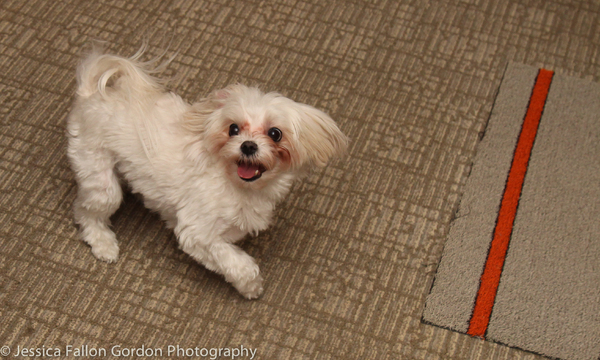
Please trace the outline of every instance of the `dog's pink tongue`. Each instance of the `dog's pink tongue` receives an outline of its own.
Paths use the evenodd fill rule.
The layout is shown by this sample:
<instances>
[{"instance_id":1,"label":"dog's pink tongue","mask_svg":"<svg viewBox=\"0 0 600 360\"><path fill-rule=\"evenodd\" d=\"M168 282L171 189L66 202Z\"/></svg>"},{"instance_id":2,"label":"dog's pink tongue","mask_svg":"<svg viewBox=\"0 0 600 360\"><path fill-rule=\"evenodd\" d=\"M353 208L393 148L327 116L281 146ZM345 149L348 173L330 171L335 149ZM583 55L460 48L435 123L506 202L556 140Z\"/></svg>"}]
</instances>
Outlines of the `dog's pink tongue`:
<instances>
[{"instance_id":1,"label":"dog's pink tongue","mask_svg":"<svg viewBox=\"0 0 600 360\"><path fill-rule=\"evenodd\" d=\"M238 166L238 176L244 179L250 179L254 177L259 174L259 169L257 165L247 164L243 163Z\"/></svg>"}]
</instances>

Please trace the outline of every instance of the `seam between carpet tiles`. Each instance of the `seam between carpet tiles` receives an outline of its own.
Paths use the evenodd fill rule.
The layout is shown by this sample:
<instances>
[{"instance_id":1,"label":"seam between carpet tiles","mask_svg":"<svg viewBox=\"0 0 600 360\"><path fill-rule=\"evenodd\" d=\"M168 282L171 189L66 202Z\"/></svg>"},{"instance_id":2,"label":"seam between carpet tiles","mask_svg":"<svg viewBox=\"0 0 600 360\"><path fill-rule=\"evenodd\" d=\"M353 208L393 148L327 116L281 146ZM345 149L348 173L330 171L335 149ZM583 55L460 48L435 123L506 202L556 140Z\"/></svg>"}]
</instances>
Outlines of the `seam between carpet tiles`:
<instances>
[{"instance_id":1,"label":"seam between carpet tiles","mask_svg":"<svg viewBox=\"0 0 600 360\"><path fill-rule=\"evenodd\" d=\"M479 143L483 140L487 132L490 121L493 115L493 113L500 90L499 86L494 95L494 100L490 110L490 112L483 129L479 134ZM452 211L450 220L447 226L450 227L455 220L459 218L458 214L461 206L463 196L460 196L456 202ZM431 295L437 279L440 261L438 259L436 266L434 275L427 291L427 297ZM420 319L422 323L439 327L450 330L457 331L448 327L444 327L425 320L425 309L427 306L427 302L425 302L422 310ZM469 178L473 170L475 160L473 159L470 163L470 168L466 177ZM506 76L509 65L508 63L505 67L500 83L502 84ZM445 242L441 253L443 254L446 246ZM462 215L461 217L466 215Z\"/></svg>"}]
</instances>

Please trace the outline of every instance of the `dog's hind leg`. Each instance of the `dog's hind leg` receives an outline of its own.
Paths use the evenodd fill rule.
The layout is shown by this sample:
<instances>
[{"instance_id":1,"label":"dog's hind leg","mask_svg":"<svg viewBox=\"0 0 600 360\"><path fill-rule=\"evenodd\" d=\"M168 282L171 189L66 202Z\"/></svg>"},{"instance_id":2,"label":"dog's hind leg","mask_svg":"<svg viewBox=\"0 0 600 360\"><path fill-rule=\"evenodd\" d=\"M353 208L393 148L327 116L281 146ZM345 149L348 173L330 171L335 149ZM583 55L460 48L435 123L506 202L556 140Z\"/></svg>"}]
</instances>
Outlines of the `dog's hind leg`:
<instances>
[{"instance_id":1,"label":"dog's hind leg","mask_svg":"<svg viewBox=\"0 0 600 360\"><path fill-rule=\"evenodd\" d=\"M110 223L109 218L119 207L122 200L122 190L114 170L115 161L113 156L106 150L100 148L93 150L85 148L79 148L78 138L70 138L69 145L69 155L78 185L78 193L74 205L75 220L80 226L82 239L90 245L93 253L98 259L110 262L117 261L119 250L115 235L109 227Z\"/></svg>"}]
</instances>

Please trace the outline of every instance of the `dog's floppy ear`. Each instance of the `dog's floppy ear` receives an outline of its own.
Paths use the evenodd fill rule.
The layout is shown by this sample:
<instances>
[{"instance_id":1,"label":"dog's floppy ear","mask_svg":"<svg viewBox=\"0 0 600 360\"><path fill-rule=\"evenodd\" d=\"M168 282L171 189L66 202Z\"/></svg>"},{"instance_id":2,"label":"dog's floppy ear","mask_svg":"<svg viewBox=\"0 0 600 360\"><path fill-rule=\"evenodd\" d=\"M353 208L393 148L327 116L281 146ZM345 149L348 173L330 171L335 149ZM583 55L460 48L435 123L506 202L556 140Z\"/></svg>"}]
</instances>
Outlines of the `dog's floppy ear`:
<instances>
[{"instance_id":1,"label":"dog's floppy ear","mask_svg":"<svg viewBox=\"0 0 600 360\"><path fill-rule=\"evenodd\" d=\"M225 103L235 89L235 85L226 88L214 91L205 98L191 105L190 110L183 116L182 127L186 131L192 136L191 140L186 146L186 156L191 159L195 160L202 159L201 155L205 150L215 154L227 141L228 137L222 124L220 112L225 105Z\"/></svg>"},{"instance_id":2,"label":"dog's floppy ear","mask_svg":"<svg viewBox=\"0 0 600 360\"><path fill-rule=\"evenodd\" d=\"M212 126L215 121L210 119L213 113L224 107L226 101L234 92L239 90L243 85L235 84L236 85L231 85L223 89L215 90L206 97L191 105L191 109L186 115L184 119L184 127L191 132L198 134L202 134Z\"/></svg>"},{"instance_id":3,"label":"dog's floppy ear","mask_svg":"<svg viewBox=\"0 0 600 360\"><path fill-rule=\"evenodd\" d=\"M338 157L344 155L347 149L349 139L342 133L334 121L325 113L313 107L304 104L296 103L296 109L300 120L296 122L298 139L301 148L299 149L302 160L308 160L308 163L322 168L333 157Z\"/></svg>"},{"instance_id":4,"label":"dog's floppy ear","mask_svg":"<svg viewBox=\"0 0 600 360\"><path fill-rule=\"evenodd\" d=\"M230 97L233 93L237 92L241 92L247 87L239 83L230 85L225 88L218 90L214 91L209 95L209 99L212 99L213 102L218 105L223 106L225 100Z\"/></svg>"}]
</instances>

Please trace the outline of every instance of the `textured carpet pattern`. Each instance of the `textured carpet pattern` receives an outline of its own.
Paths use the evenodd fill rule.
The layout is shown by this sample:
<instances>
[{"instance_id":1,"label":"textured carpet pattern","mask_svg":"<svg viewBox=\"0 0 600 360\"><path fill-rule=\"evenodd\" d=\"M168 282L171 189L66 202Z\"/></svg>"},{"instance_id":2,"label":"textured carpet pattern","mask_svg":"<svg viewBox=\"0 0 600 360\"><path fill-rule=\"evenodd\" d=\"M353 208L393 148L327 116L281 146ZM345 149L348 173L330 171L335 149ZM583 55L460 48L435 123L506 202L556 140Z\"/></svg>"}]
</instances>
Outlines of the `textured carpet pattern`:
<instances>
[{"instance_id":1,"label":"textured carpet pattern","mask_svg":"<svg viewBox=\"0 0 600 360\"><path fill-rule=\"evenodd\" d=\"M15 347L114 346L253 347L261 359L534 359L531 354L421 323L421 313L459 199L508 60L556 69L570 75L600 81L600 5L584 1L319 1L297 0L257 1L160 1L4 0L0 4L0 344ZM272 90L326 110L352 140L349 157L315 173L294 187L290 197L278 208L275 226L242 245L260 264L266 284L264 297L257 301L245 301L218 276L198 265L178 249L172 234L131 195L112 219L121 247L121 258L115 265L95 261L88 247L78 240L70 208L76 192L65 154L64 121L70 108L74 89L74 71L82 46L91 39L107 40L112 51L133 54L145 35L150 38L152 56L168 45L178 53L168 72L176 77L175 90L191 102L212 90L237 81Z\"/></svg>"},{"instance_id":2,"label":"textured carpet pattern","mask_svg":"<svg viewBox=\"0 0 600 360\"><path fill-rule=\"evenodd\" d=\"M598 269L600 222L599 189L593 184L600 183L600 166L597 161L600 150L600 84L582 80L519 64L511 64L506 71L484 138L480 145L456 218L452 224L432 290L427 299L424 316L426 322L555 358L595 360L600 353L600 319L597 315L600 311L600 275Z\"/></svg>"}]
</instances>

